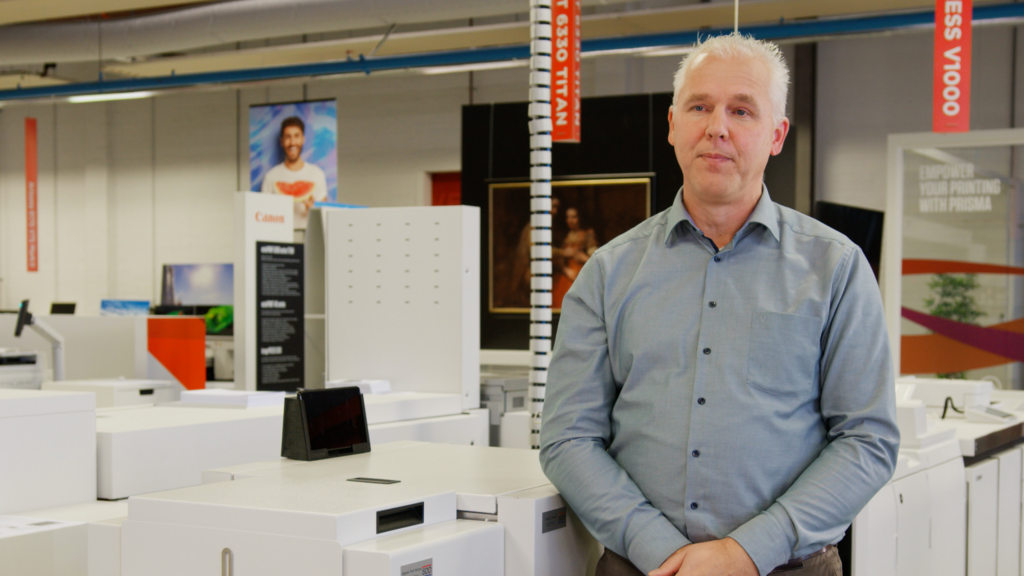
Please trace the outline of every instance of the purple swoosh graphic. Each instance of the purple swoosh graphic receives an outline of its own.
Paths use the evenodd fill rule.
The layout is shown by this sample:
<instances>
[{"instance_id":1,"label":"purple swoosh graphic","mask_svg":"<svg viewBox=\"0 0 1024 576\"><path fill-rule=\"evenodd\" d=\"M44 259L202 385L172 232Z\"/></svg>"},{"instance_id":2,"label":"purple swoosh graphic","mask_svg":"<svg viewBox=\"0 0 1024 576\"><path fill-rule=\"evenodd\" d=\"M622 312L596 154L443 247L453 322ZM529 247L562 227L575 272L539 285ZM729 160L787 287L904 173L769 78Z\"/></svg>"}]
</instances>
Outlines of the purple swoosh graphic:
<instances>
[{"instance_id":1,"label":"purple swoosh graphic","mask_svg":"<svg viewBox=\"0 0 1024 576\"><path fill-rule=\"evenodd\" d=\"M990 353L995 354L1020 362L1024 362L1024 334L1021 334L971 325L929 315L903 307L902 316L938 334Z\"/></svg>"}]
</instances>

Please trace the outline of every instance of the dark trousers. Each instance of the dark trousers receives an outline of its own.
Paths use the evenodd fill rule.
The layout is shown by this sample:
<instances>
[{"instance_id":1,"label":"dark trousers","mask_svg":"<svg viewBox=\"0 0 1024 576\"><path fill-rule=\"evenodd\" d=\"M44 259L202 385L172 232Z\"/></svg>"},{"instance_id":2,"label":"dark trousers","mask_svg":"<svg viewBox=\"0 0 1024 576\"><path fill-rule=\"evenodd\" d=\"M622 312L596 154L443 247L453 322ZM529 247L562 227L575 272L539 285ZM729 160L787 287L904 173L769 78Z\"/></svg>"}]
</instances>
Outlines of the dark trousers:
<instances>
[{"instance_id":1,"label":"dark trousers","mask_svg":"<svg viewBox=\"0 0 1024 576\"><path fill-rule=\"evenodd\" d=\"M836 547L830 545L825 552L803 561L803 567L778 571L771 572L783 576L842 576L842 567ZM630 562L626 559L610 550L606 549L604 554L599 561L597 565L595 576L646 576Z\"/></svg>"}]
</instances>

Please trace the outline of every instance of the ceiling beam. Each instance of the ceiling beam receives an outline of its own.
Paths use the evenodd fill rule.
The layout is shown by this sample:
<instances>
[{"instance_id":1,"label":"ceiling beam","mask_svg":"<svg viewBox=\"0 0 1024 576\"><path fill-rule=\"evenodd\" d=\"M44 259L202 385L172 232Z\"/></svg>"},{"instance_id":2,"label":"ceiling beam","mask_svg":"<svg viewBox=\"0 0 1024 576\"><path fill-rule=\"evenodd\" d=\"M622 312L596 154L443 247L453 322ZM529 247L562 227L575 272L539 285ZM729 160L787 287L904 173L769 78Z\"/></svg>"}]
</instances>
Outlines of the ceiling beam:
<instances>
[{"instance_id":1,"label":"ceiling beam","mask_svg":"<svg viewBox=\"0 0 1024 576\"><path fill-rule=\"evenodd\" d=\"M296 65L345 59L368 53L381 41L382 34L348 39L196 54L131 62L109 62L104 65L104 73L127 77L150 77L224 71L249 68ZM669 34L683 30L730 28L733 22L733 3L700 3L665 9L621 12L584 17L582 28L583 40L589 40L656 34ZM755 25L789 23L820 19L921 10L934 7L934 0L753 0L740 4L740 22L743 29ZM375 56L393 56L443 51L518 45L529 42L529 26L526 21L507 24L434 30L422 32L392 34L377 52ZM994 4L997 0L977 0L976 5Z\"/></svg>"},{"instance_id":2,"label":"ceiling beam","mask_svg":"<svg viewBox=\"0 0 1024 576\"><path fill-rule=\"evenodd\" d=\"M330 62L177 75L0 91L0 101L64 97L73 95L129 91L156 90L207 85L233 85L295 78L409 69L432 66L467 64L529 58L529 45L508 46L369 58L362 57ZM762 39L776 41L806 39L817 40L851 34L881 33L912 29L926 29L934 24L934 12L929 9L915 12L851 18L816 20L743 27L742 31ZM693 44L699 34L703 36L731 32L729 28L722 28L583 40L583 52L590 52ZM974 22L979 25L1020 23L1024 18L1024 2L974 7Z\"/></svg>"},{"instance_id":3,"label":"ceiling beam","mask_svg":"<svg viewBox=\"0 0 1024 576\"><path fill-rule=\"evenodd\" d=\"M188 5L208 3L212 0L0 0L0 25L4 25L109 14L170 8Z\"/></svg>"}]
</instances>

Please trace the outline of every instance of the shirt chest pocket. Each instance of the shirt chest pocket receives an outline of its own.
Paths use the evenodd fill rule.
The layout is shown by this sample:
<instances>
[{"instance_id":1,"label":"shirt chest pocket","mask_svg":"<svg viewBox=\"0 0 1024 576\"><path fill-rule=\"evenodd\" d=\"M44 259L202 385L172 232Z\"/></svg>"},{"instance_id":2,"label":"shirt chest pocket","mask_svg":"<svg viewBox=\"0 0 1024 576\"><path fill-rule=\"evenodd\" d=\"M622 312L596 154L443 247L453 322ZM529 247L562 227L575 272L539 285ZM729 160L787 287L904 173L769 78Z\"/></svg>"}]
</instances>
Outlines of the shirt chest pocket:
<instances>
[{"instance_id":1,"label":"shirt chest pocket","mask_svg":"<svg viewBox=\"0 0 1024 576\"><path fill-rule=\"evenodd\" d=\"M767 393L785 396L803 396L812 393L820 355L820 337L821 323L818 318L757 310L754 314L750 335L747 379L750 386Z\"/></svg>"}]
</instances>

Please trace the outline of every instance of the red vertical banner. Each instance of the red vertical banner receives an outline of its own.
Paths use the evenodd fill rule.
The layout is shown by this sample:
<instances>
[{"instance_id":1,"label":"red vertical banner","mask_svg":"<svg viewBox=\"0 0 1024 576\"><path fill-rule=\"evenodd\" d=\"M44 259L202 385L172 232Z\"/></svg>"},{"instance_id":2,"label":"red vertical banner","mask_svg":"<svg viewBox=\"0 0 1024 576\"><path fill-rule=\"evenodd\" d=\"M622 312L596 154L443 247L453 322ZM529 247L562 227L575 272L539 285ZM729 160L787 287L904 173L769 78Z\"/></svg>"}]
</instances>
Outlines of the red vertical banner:
<instances>
[{"instance_id":1,"label":"red vertical banner","mask_svg":"<svg viewBox=\"0 0 1024 576\"><path fill-rule=\"evenodd\" d=\"M935 16L934 68L933 81L933 132L969 132L970 116L971 53L973 0L937 0Z\"/></svg>"},{"instance_id":2,"label":"red vertical banner","mask_svg":"<svg viewBox=\"0 0 1024 576\"><path fill-rule=\"evenodd\" d=\"M580 125L580 67L581 45L580 33L581 21L581 0L555 0L552 6L553 35L551 81L551 116L553 124L552 141L571 142L579 142L581 134Z\"/></svg>"},{"instance_id":3,"label":"red vertical banner","mask_svg":"<svg viewBox=\"0 0 1024 576\"><path fill-rule=\"evenodd\" d=\"M26 210L27 224L26 228L27 238L27 272L38 272L38 163L37 140L37 122L35 118L25 118L25 167L26 189Z\"/></svg>"}]
</instances>

